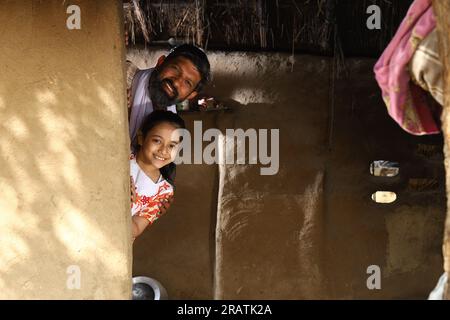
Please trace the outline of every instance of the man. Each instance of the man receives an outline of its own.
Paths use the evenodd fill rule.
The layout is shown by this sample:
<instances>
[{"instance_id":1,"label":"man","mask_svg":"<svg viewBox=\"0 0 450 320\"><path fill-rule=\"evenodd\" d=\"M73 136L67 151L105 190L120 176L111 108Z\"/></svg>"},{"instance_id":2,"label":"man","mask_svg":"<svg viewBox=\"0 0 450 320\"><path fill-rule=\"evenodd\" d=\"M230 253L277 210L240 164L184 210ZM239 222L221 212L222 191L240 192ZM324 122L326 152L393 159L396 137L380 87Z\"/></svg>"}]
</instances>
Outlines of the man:
<instances>
[{"instance_id":1,"label":"man","mask_svg":"<svg viewBox=\"0 0 450 320\"><path fill-rule=\"evenodd\" d=\"M133 146L135 146L138 131L144 118L155 109L166 109L176 113L176 104L185 100L189 100L194 98L210 80L210 65L206 54L196 46L185 44L177 47L171 50L167 57L163 56L160 57L155 67L150 69L140 70L128 62L128 68L127 72L130 130L130 138Z\"/></svg>"},{"instance_id":2,"label":"man","mask_svg":"<svg viewBox=\"0 0 450 320\"><path fill-rule=\"evenodd\" d=\"M210 65L206 54L196 46L185 44L172 49L167 56L161 56L158 61L155 67L150 69L140 70L135 66L131 62L127 61L127 88L130 128L131 147L134 151L137 144L137 138L138 132L145 117L155 109L166 109L176 113L176 103L192 99L197 95L210 80ZM161 214L164 214L169 208L173 200L172 198L165 203L161 204ZM132 182L131 189L133 193L134 186Z\"/></svg>"}]
</instances>

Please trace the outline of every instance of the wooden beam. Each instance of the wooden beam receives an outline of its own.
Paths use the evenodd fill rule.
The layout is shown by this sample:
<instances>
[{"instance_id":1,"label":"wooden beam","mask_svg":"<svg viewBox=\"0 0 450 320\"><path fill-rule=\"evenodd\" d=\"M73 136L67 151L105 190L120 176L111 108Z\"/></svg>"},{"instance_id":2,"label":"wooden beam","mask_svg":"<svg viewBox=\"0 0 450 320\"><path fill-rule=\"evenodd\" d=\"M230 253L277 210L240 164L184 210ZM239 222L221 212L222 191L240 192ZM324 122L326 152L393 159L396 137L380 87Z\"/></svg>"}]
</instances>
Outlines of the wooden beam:
<instances>
[{"instance_id":1,"label":"wooden beam","mask_svg":"<svg viewBox=\"0 0 450 320\"><path fill-rule=\"evenodd\" d=\"M450 279L450 238L450 196L449 198L450 190L450 21L449 17L450 11L450 1L433 0L433 7L437 22L437 29L439 38L440 56L444 66L444 105L442 117L442 127L444 138L444 146L447 194L447 216L445 226L443 249L444 263L444 269L449 279ZM450 281L447 281L446 287L444 291L444 299L450 300Z\"/></svg>"}]
</instances>

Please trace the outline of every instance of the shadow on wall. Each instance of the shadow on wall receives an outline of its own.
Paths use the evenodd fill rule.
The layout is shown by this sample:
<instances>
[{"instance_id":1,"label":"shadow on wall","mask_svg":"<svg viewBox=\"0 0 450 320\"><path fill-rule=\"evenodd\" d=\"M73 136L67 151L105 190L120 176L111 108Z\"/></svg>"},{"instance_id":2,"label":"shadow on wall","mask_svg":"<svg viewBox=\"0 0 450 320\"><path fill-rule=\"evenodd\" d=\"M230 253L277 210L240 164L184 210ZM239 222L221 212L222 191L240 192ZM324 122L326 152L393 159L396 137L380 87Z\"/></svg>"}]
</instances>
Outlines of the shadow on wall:
<instances>
[{"instance_id":1,"label":"shadow on wall","mask_svg":"<svg viewBox=\"0 0 450 320\"><path fill-rule=\"evenodd\" d=\"M116 152L124 147L126 139L121 138L116 141L113 132L126 125L117 122L117 112L121 107L112 93L116 87L108 82L95 79L95 75L86 73L83 77L86 81L67 82L58 85L57 90L50 90L47 84L52 78L42 79L42 85L35 82L23 83L20 90L22 96L11 95L13 84L0 86L1 137L0 142L0 210L3 214L0 229L0 290L4 299L27 298L27 290L33 298L91 298L108 296L108 286L103 283L107 279L114 281L114 275L123 274L126 257L127 238L114 237L112 232L105 233L106 224L117 225L121 235L127 229L126 217L119 217L115 214L108 219L108 213L123 209L128 200L124 187L117 188L124 172L116 167L128 160ZM70 265L80 266L82 295L78 290L68 290L66 281L68 277L67 270ZM93 88L86 93L86 82ZM99 274L105 275L103 279L96 279Z\"/></svg>"},{"instance_id":2,"label":"shadow on wall","mask_svg":"<svg viewBox=\"0 0 450 320\"><path fill-rule=\"evenodd\" d=\"M292 55L281 53L262 54L242 52L209 52L208 56L211 66L213 82L205 88L205 92L221 100L234 100L244 105L251 103L262 103L269 104L281 102L293 102L292 98L304 92L307 93L311 86L319 88L328 88L328 82L323 82L320 77L312 77L308 79L308 85L302 85L297 76L303 73L312 75L317 72L328 74L329 68L328 59L309 56ZM142 69L154 67L158 58L163 55L167 55L169 48L153 47L149 49L143 49L138 47L129 50L126 58ZM308 57L315 62L309 62Z\"/></svg>"}]
</instances>

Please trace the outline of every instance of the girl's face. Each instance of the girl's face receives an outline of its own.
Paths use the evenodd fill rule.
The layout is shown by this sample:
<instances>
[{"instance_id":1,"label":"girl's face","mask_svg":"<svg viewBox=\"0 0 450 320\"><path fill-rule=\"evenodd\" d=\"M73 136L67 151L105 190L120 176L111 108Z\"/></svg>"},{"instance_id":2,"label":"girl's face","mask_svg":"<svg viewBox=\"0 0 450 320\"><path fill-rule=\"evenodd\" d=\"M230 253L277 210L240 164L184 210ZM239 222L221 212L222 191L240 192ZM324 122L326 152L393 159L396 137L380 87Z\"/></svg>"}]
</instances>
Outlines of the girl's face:
<instances>
[{"instance_id":1,"label":"girl's face","mask_svg":"<svg viewBox=\"0 0 450 320\"><path fill-rule=\"evenodd\" d=\"M174 161L179 147L181 134L180 130L171 123L163 122L155 126L148 132L143 141L139 152L141 160L148 164L150 164L159 169L168 164Z\"/></svg>"}]
</instances>

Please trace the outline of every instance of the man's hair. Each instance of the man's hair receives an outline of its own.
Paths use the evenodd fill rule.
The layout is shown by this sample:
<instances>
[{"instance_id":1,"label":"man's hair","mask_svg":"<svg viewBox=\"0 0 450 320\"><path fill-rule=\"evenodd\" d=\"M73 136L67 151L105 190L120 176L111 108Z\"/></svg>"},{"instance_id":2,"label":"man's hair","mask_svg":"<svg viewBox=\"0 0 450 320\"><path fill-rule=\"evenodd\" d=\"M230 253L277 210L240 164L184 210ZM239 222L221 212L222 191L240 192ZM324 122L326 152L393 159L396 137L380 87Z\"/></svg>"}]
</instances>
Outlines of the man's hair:
<instances>
[{"instance_id":1,"label":"man's hair","mask_svg":"<svg viewBox=\"0 0 450 320\"><path fill-rule=\"evenodd\" d=\"M207 56L203 50L198 47L191 44L182 44L172 49L167 56L164 62L167 62L177 57L183 57L188 59L192 62L199 72L201 77L200 81L195 89L196 91L200 91L211 79L210 66Z\"/></svg>"}]
</instances>

